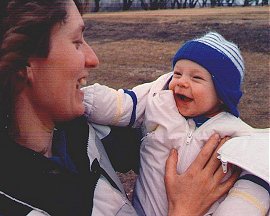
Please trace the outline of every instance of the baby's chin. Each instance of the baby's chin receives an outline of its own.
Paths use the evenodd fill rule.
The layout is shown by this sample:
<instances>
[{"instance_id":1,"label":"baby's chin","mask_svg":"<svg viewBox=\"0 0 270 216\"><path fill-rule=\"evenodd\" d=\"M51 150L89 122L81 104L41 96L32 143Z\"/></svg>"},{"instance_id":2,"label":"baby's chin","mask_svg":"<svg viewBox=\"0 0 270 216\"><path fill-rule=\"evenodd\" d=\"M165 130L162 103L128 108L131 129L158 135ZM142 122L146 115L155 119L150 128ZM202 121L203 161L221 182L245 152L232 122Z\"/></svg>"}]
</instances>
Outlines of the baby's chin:
<instances>
[{"instance_id":1,"label":"baby's chin","mask_svg":"<svg viewBox=\"0 0 270 216\"><path fill-rule=\"evenodd\" d=\"M187 113L179 109L178 110L179 114L185 118L186 118L186 119L195 117L196 116L189 113Z\"/></svg>"}]
</instances>

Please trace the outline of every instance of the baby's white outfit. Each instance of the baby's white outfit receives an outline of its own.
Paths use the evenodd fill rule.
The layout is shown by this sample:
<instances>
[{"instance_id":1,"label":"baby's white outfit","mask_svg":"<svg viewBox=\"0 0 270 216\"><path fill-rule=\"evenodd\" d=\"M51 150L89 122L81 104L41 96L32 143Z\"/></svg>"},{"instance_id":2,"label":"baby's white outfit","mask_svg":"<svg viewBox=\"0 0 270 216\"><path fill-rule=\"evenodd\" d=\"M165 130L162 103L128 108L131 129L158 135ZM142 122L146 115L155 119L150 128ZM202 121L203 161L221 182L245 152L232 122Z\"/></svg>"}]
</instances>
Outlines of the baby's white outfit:
<instances>
[{"instance_id":1,"label":"baby's white outfit","mask_svg":"<svg viewBox=\"0 0 270 216\"><path fill-rule=\"evenodd\" d=\"M142 127L144 137L141 145L140 154L140 172L135 186L133 202L138 215L157 216L165 216L168 212L167 200L164 182L165 163L171 149L176 148L179 154L177 169L178 173L183 173L190 165L196 157L205 143L213 133L218 133L222 137L228 136L233 137L243 137L250 136L257 131L240 119L227 112L222 112L211 118L197 128L193 119L187 119L180 115L176 106L172 91L165 89L173 73L169 73L162 76L153 82L137 86L131 90L116 90L97 84L84 88L85 98L86 114L89 120L100 124L124 126L128 125L136 127ZM269 208L269 195L267 190L256 182L251 181L244 179L239 179L226 197L225 196L212 205L212 206L205 215L220 215L225 216L230 215L245 216L249 215L256 216L266 215ZM246 170L240 176L250 175ZM225 160L223 161L224 169L226 168ZM240 159L244 155L238 155ZM256 178L256 170L254 174ZM228 178L229 174L225 176Z\"/></svg>"}]
</instances>

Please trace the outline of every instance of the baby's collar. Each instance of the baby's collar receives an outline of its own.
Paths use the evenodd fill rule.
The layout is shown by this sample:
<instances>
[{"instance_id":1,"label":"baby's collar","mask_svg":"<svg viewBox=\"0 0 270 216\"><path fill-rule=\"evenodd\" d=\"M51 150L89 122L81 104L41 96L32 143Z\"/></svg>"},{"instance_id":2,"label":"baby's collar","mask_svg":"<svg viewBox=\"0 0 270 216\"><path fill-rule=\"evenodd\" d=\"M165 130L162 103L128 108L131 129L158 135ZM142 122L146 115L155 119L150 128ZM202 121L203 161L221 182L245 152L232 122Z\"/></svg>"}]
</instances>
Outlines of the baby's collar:
<instances>
[{"instance_id":1,"label":"baby's collar","mask_svg":"<svg viewBox=\"0 0 270 216\"><path fill-rule=\"evenodd\" d=\"M208 120L211 119L203 115L202 115L200 116L193 117L193 119L195 123L197 128L201 126L203 124Z\"/></svg>"}]
</instances>

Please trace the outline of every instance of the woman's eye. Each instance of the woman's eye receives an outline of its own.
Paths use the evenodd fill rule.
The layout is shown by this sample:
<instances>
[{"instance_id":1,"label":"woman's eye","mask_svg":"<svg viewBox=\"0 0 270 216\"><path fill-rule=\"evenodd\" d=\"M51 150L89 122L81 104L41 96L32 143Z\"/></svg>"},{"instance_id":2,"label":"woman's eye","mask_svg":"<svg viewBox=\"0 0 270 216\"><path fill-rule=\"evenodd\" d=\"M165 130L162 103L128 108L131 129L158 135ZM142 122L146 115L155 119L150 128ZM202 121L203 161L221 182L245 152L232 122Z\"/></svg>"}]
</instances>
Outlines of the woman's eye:
<instances>
[{"instance_id":1,"label":"woman's eye","mask_svg":"<svg viewBox=\"0 0 270 216\"><path fill-rule=\"evenodd\" d=\"M73 42L75 45L77 49L83 44L83 41L81 40L77 40Z\"/></svg>"}]
</instances>

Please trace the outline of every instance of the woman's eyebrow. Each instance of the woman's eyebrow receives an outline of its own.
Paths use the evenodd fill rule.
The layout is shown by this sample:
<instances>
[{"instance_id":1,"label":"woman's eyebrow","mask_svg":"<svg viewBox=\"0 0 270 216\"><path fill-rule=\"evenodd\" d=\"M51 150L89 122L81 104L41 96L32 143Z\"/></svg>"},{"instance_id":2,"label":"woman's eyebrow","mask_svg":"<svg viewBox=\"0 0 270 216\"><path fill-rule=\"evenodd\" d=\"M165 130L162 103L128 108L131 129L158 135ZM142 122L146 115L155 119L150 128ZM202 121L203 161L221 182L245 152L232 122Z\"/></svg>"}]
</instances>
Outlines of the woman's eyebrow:
<instances>
[{"instance_id":1,"label":"woman's eyebrow","mask_svg":"<svg viewBox=\"0 0 270 216\"><path fill-rule=\"evenodd\" d=\"M75 28L71 31L70 31L69 35L72 37L77 37L78 35L82 35L85 29L85 25L81 24L83 25L77 25L79 26Z\"/></svg>"},{"instance_id":2,"label":"woman's eyebrow","mask_svg":"<svg viewBox=\"0 0 270 216\"><path fill-rule=\"evenodd\" d=\"M74 33L80 33L84 32L85 28L85 25L83 24L81 25L79 25L75 30L74 28Z\"/></svg>"},{"instance_id":3,"label":"woman's eyebrow","mask_svg":"<svg viewBox=\"0 0 270 216\"><path fill-rule=\"evenodd\" d=\"M78 27L78 31L84 32L85 28L85 25L83 24Z\"/></svg>"}]
</instances>

